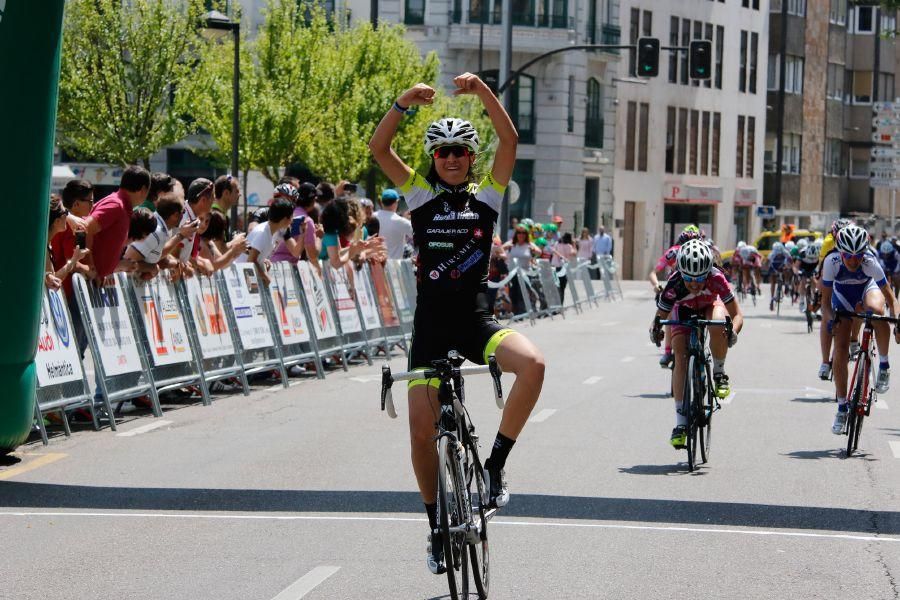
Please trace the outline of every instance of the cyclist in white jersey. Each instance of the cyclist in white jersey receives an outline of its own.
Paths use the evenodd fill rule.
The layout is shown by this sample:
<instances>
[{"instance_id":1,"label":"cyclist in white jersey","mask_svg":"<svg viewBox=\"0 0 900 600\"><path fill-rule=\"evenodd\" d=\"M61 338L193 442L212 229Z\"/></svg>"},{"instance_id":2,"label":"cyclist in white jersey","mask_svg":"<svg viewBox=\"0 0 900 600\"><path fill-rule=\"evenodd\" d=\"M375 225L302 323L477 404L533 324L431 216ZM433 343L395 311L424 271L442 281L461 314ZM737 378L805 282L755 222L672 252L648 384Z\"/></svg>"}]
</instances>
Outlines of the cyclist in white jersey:
<instances>
[{"instance_id":1,"label":"cyclist in white jersey","mask_svg":"<svg viewBox=\"0 0 900 600\"><path fill-rule=\"evenodd\" d=\"M879 315L883 314L886 302L892 317L897 314L897 301L878 261L869 250L867 231L855 225L850 225L839 231L836 243L838 252L830 254L823 263L822 277L823 291L823 302L831 305L833 315L839 310L854 312L871 312ZM852 323L850 319L843 319L835 324L833 320L830 324L834 338L833 370L838 409L833 425L832 432L838 435L842 433L848 419L847 388L850 332ZM873 325L879 356L879 366L875 389L879 393L885 393L889 387L890 369L888 357L890 329L887 323L876 321Z\"/></svg>"}]
</instances>

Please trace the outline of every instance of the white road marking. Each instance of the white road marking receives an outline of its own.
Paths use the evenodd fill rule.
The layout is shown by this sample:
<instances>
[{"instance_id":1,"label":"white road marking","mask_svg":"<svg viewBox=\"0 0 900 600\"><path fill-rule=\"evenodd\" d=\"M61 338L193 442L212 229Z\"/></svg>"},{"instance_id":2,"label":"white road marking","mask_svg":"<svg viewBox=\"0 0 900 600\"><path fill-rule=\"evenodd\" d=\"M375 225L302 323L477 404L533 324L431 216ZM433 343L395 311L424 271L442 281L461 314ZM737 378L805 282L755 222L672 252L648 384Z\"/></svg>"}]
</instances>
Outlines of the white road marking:
<instances>
[{"instance_id":1,"label":"white road marking","mask_svg":"<svg viewBox=\"0 0 900 600\"><path fill-rule=\"evenodd\" d=\"M116 434L117 437L130 437L145 433L172 424L172 422L167 420L156 420L148 424L138 427L131 430Z\"/></svg>"},{"instance_id":2,"label":"white road marking","mask_svg":"<svg viewBox=\"0 0 900 600\"><path fill-rule=\"evenodd\" d=\"M603 379L605 377L601 376L592 376L583 381L584 386L585 385L593 385L597 383Z\"/></svg>"},{"instance_id":3,"label":"white road marking","mask_svg":"<svg viewBox=\"0 0 900 600\"><path fill-rule=\"evenodd\" d=\"M632 356L626 356L621 359L621 362L626 363L630 362L636 359Z\"/></svg>"},{"instance_id":4,"label":"white road marking","mask_svg":"<svg viewBox=\"0 0 900 600\"><path fill-rule=\"evenodd\" d=\"M298 600L306 595L316 587L340 570L340 567L330 566L321 566L313 569L290 586L276 596L273 600Z\"/></svg>"},{"instance_id":5,"label":"white road marking","mask_svg":"<svg viewBox=\"0 0 900 600\"><path fill-rule=\"evenodd\" d=\"M553 521L514 521L492 520L493 525L545 527L676 532L807 538L845 540L872 542L900 543L900 537L804 532L763 529L738 529L701 527L631 525L604 523L576 523ZM143 518L176 519L266 521L323 521L402 522L421 523L427 520L421 517L369 517L313 515L255 515L235 514L229 515L198 513L189 514L115 512L105 513L71 512L17 512L0 512L0 517L83 517L106 518ZM900 458L900 442L890 442L897 445L897 453Z\"/></svg>"},{"instance_id":6,"label":"white road marking","mask_svg":"<svg viewBox=\"0 0 900 600\"><path fill-rule=\"evenodd\" d=\"M804 389L809 392L812 392L824 395L825 396L830 396L834 394L834 390L828 391L806 386Z\"/></svg>"},{"instance_id":7,"label":"white road marking","mask_svg":"<svg viewBox=\"0 0 900 600\"><path fill-rule=\"evenodd\" d=\"M900 441L890 441L889 444L892 452L895 458L900 458Z\"/></svg>"},{"instance_id":8,"label":"white road marking","mask_svg":"<svg viewBox=\"0 0 900 600\"><path fill-rule=\"evenodd\" d=\"M885 410L889 409L889 408L888 404L883 400L879 399L874 403L875 408Z\"/></svg>"},{"instance_id":9,"label":"white road marking","mask_svg":"<svg viewBox=\"0 0 900 600\"><path fill-rule=\"evenodd\" d=\"M554 414L558 410L554 409L544 409L527 420L529 422L536 423L545 421Z\"/></svg>"},{"instance_id":10,"label":"white road marking","mask_svg":"<svg viewBox=\"0 0 900 600\"><path fill-rule=\"evenodd\" d=\"M381 374L376 376L370 376L354 377L348 378L352 381L355 381L361 383L369 383L381 380Z\"/></svg>"}]
</instances>

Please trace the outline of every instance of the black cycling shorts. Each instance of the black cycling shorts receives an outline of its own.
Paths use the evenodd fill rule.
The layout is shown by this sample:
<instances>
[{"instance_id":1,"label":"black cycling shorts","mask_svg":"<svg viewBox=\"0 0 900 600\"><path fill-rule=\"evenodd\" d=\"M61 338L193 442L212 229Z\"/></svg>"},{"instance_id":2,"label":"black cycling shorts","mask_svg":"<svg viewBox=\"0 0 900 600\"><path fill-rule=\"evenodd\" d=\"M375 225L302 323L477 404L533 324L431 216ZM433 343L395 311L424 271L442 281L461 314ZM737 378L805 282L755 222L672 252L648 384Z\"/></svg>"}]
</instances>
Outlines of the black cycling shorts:
<instances>
[{"instance_id":1,"label":"black cycling shorts","mask_svg":"<svg viewBox=\"0 0 900 600\"><path fill-rule=\"evenodd\" d=\"M433 361L447 358L449 350L456 350L465 358L474 363L484 365L488 355L493 354L504 337L516 332L499 324L487 307L486 295L479 292L475 306L470 305L467 309L452 307L444 302L435 302L422 298L418 299L414 320L412 341L408 360L409 370L430 368ZM423 379L410 381L409 387L430 383Z\"/></svg>"},{"instance_id":2,"label":"black cycling shorts","mask_svg":"<svg viewBox=\"0 0 900 600\"><path fill-rule=\"evenodd\" d=\"M799 265L800 276L813 277L818 266L818 263L806 263L801 261Z\"/></svg>"}]
</instances>

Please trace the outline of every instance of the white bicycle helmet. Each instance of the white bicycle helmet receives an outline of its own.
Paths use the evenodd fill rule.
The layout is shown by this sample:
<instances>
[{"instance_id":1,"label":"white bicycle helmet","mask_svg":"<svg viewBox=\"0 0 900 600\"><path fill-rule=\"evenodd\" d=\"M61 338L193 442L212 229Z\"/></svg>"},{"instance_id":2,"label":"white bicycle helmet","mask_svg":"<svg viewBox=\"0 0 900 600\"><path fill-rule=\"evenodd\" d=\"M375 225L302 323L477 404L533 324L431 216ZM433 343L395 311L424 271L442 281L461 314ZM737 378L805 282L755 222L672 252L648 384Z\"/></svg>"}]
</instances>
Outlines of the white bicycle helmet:
<instances>
[{"instance_id":1,"label":"white bicycle helmet","mask_svg":"<svg viewBox=\"0 0 900 600\"><path fill-rule=\"evenodd\" d=\"M743 248L747 244L742 240L738 242L736 248L739 249Z\"/></svg>"},{"instance_id":2,"label":"white bicycle helmet","mask_svg":"<svg viewBox=\"0 0 900 600\"><path fill-rule=\"evenodd\" d=\"M886 240L880 244L879 249L879 253L886 255L892 254L895 250L894 245L890 241Z\"/></svg>"},{"instance_id":3,"label":"white bicycle helmet","mask_svg":"<svg viewBox=\"0 0 900 600\"><path fill-rule=\"evenodd\" d=\"M694 239L688 241L680 247L677 257L677 268L681 273L690 277L699 277L708 274L713 265L713 259L712 252L708 244L698 239Z\"/></svg>"},{"instance_id":4,"label":"white bicycle helmet","mask_svg":"<svg viewBox=\"0 0 900 600\"><path fill-rule=\"evenodd\" d=\"M771 250L771 254L777 255L783 253L785 250L785 245L780 242L774 242Z\"/></svg>"},{"instance_id":5,"label":"white bicycle helmet","mask_svg":"<svg viewBox=\"0 0 900 600\"><path fill-rule=\"evenodd\" d=\"M431 156L436 148L443 146L454 145L465 146L474 153L478 153L480 142L478 133L469 121L452 117L441 119L432 123L426 131L424 139L424 150L427 155Z\"/></svg>"},{"instance_id":6,"label":"white bicycle helmet","mask_svg":"<svg viewBox=\"0 0 900 600\"><path fill-rule=\"evenodd\" d=\"M837 236L836 245L839 251L848 254L862 254L868 247L868 235L866 230L856 225L848 225L839 231Z\"/></svg>"},{"instance_id":7,"label":"white bicycle helmet","mask_svg":"<svg viewBox=\"0 0 900 600\"><path fill-rule=\"evenodd\" d=\"M818 260L819 254L819 246L815 244L809 244L804 251L804 256L810 263L813 259Z\"/></svg>"},{"instance_id":8,"label":"white bicycle helmet","mask_svg":"<svg viewBox=\"0 0 900 600\"><path fill-rule=\"evenodd\" d=\"M805 249L809 244L809 240L806 238L800 238L797 243L797 247L801 250Z\"/></svg>"},{"instance_id":9,"label":"white bicycle helmet","mask_svg":"<svg viewBox=\"0 0 900 600\"><path fill-rule=\"evenodd\" d=\"M299 197L299 191L292 185L288 183L283 183L275 186L274 197L283 197L292 201L296 201Z\"/></svg>"},{"instance_id":10,"label":"white bicycle helmet","mask_svg":"<svg viewBox=\"0 0 900 600\"><path fill-rule=\"evenodd\" d=\"M785 249L789 251L793 250L796 246L796 243L791 240L790 240L784 244Z\"/></svg>"}]
</instances>

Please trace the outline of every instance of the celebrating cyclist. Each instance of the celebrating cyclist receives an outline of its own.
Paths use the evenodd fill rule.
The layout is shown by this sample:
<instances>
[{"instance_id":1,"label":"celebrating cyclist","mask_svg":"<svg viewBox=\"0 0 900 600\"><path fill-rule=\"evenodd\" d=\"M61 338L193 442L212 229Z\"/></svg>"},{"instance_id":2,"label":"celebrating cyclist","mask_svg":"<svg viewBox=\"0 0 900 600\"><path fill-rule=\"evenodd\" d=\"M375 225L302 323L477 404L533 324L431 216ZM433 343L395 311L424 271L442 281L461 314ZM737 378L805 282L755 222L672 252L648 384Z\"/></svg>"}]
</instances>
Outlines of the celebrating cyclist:
<instances>
[{"instance_id":1,"label":"celebrating cyclist","mask_svg":"<svg viewBox=\"0 0 900 600\"><path fill-rule=\"evenodd\" d=\"M445 359L452 348L473 362L481 364L493 353L502 370L516 375L490 455L484 465L491 506L503 507L510 499L504 479L504 465L539 396L544 376L544 356L526 337L497 323L487 300L487 278L493 233L515 162L518 136L512 121L491 89L477 76L468 72L454 78L455 95L473 94L481 100L499 139L491 171L477 184L474 172L480 142L478 133L468 121L447 116L429 125L424 135L424 151L431 159L430 171L424 177L411 169L393 150L390 143L411 106L432 104L436 90L421 82L402 94L379 123L368 146L387 177L401 190L410 209L415 243L419 250L417 268L417 306L414 318L414 335L409 355L410 370L429 368L434 360ZM436 529L437 454L434 441L436 416L440 411L436 380L419 379L409 382L408 397L412 463L427 513L431 532ZM429 536L427 563L433 574L444 572L441 541Z\"/></svg>"},{"instance_id":2,"label":"celebrating cyclist","mask_svg":"<svg viewBox=\"0 0 900 600\"><path fill-rule=\"evenodd\" d=\"M839 310L854 312L870 312L882 316L886 303L892 316L897 315L897 301L877 260L869 251L869 240L867 231L857 225L849 225L839 231L836 241L837 253L831 255L824 261L822 274L823 292L823 304L829 304L833 313ZM834 339L833 371L838 408L831 431L836 434L842 433L848 419L847 389L849 344L851 319L845 319L830 323ZM889 388L890 369L888 357L890 332L888 323L876 321L873 325L879 356L879 366L875 389L879 393L885 393Z\"/></svg>"},{"instance_id":3,"label":"celebrating cyclist","mask_svg":"<svg viewBox=\"0 0 900 600\"><path fill-rule=\"evenodd\" d=\"M734 345L743 323L743 317L730 285L721 271L713 265L713 256L708 244L698 239L687 241L679 250L677 258L677 270L669 279L658 299L656 316L660 319L668 319L671 312L671 319L684 321L693 317L712 320L722 320L728 315L733 319L733 334L729 339L723 326L710 327L709 343L713 359L713 376L716 395L722 399L730 393L729 380L724 368L728 348ZM670 438L671 445L677 449L684 448L686 441L686 416L682 412L682 402L688 342L685 335L691 333L688 327L674 326L672 330L672 342L675 359L673 375L673 393L675 398L676 424ZM660 339L661 333L655 323L651 331L651 338L655 343Z\"/></svg>"}]
</instances>

